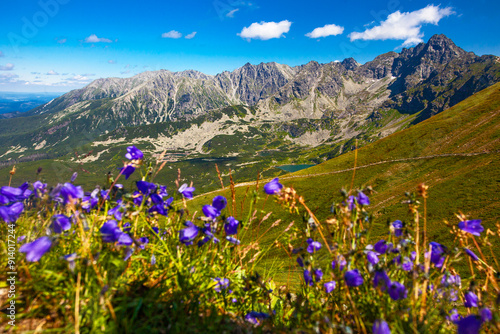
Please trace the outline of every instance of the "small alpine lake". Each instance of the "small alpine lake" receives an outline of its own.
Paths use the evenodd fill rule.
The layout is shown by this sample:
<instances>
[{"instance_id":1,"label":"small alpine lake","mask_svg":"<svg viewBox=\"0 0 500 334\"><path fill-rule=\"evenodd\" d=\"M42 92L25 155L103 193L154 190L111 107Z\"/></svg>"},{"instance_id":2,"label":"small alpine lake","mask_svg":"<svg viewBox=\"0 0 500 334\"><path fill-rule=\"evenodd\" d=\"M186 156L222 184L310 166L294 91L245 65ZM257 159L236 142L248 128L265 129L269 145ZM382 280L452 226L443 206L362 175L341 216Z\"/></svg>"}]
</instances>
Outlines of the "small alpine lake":
<instances>
[{"instance_id":1,"label":"small alpine lake","mask_svg":"<svg viewBox=\"0 0 500 334\"><path fill-rule=\"evenodd\" d=\"M304 169L315 166L314 164L299 164L295 165L286 165L278 166L276 167L287 172L296 172L301 170Z\"/></svg>"}]
</instances>

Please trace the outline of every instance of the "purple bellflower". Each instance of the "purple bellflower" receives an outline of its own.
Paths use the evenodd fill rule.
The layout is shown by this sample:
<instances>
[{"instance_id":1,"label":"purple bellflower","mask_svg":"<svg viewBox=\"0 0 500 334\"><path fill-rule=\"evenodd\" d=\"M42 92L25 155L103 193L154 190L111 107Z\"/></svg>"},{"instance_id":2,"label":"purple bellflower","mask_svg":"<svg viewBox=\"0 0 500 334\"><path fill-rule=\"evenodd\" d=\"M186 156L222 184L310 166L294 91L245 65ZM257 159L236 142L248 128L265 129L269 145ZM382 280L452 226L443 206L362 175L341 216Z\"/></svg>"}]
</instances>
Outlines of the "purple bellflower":
<instances>
[{"instance_id":1,"label":"purple bellflower","mask_svg":"<svg viewBox=\"0 0 500 334\"><path fill-rule=\"evenodd\" d=\"M274 195L280 193L282 188L283 188L283 185L279 183L279 178L275 178L264 186L264 190L266 194L270 195Z\"/></svg>"},{"instance_id":2,"label":"purple bellflower","mask_svg":"<svg viewBox=\"0 0 500 334\"><path fill-rule=\"evenodd\" d=\"M346 271L345 275L344 273L344 278L347 285L351 287L356 287L362 285L364 281L362 275L360 274L358 269L353 269L355 270Z\"/></svg>"},{"instance_id":3,"label":"purple bellflower","mask_svg":"<svg viewBox=\"0 0 500 334\"><path fill-rule=\"evenodd\" d=\"M231 216L226 219L226 224L225 222L224 228L226 235L233 235L237 234L237 230L239 222L233 217Z\"/></svg>"},{"instance_id":4,"label":"purple bellflower","mask_svg":"<svg viewBox=\"0 0 500 334\"><path fill-rule=\"evenodd\" d=\"M336 287L336 283L335 281L332 281L324 283L324 286L327 293L331 293L335 288Z\"/></svg>"},{"instance_id":5,"label":"purple bellflower","mask_svg":"<svg viewBox=\"0 0 500 334\"><path fill-rule=\"evenodd\" d=\"M310 238L308 238L307 241L308 244L307 251L308 252L311 254L315 253L313 252L320 250L322 246L320 242L316 241L314 241Z\"/></svg>"},{"instance_id":6,"label":"purple bellflower","mask_svg":"<svg viewBox=\"0 0 500 334\"><path fill-rule=\"evenodd\" d=\"M476 236L480 236L481 232L483 232L484 228L481 224L481 220L471 220L467 221L463 221L458 224L458 227L462 230Z\"/></svg>"},{"instance_id":7,"label":"purple bellflower","mask_svg":"<svg viewBox=\"0 0 500 334\"><path fill-rule=\"evenodd\" d=\"M20 252L26 253L26 260L30 262L35 262L39 261L44 254L50 250L52 243L49 237L43 236L32 242L22 245L19 249Z\"/></svg>"},{"instance_id":8,"label":"purple bellflower","mask_svg":"<svg viewBox=\"0 0 500 334\"><path fill-rule=\"evenodd\" d=\"M54 232L59 234L71 228L71 223L70 218L62 214L57 214L59 215L54 215L52 218L53 222L52 223L52 228Z\"/></svg>"},{"instance_id":9,"label":"purple bellflower","mask_svg":"<svg viewBox=\"0 0 500 334\"><path fill-rule=\"evenodd\" d=\"M390 328L389 327L386 321L379 319L374 322L372 330L373 332L373 334L391 334Z\"/></svg>"},{"instance_id":10,"label":"purple bellflower","mask_svg":"<svg viewBox=\"0 0 500 334\"><path fill-rule=\"evenodd\" d=\"M482 319L479 317L475 315L469 315L469 316L461 319L456 323L458 327L457 329L457 333L460 334L478 334L480 331L482 323Z\"/></svg>"},{"instance_id":11,"label":"purple bellflower","mask_svg":"<svg viewBox=\"0 0 500 334\"><path fill-rule=\"evenodd\" d=\"M185 184L182 184L178 190L178 192L182 194L186 199L192 199L193 197L193 193L195 190L195 188L193 187L188 187L188 185L184 183Z\"/></svg>"},{"instance_id":12,"label":"purple bellflower","mask_svg":"<svg viewBox=\"0 0 500 334\"><path fill-rule=\"evenodd\" d=\"M127 152L125 155L126 158L130 160L138 160L143 159L143 152L140 150L135 146L130 146L128 147L127 148Z\"/></svg>"}]
</instances>

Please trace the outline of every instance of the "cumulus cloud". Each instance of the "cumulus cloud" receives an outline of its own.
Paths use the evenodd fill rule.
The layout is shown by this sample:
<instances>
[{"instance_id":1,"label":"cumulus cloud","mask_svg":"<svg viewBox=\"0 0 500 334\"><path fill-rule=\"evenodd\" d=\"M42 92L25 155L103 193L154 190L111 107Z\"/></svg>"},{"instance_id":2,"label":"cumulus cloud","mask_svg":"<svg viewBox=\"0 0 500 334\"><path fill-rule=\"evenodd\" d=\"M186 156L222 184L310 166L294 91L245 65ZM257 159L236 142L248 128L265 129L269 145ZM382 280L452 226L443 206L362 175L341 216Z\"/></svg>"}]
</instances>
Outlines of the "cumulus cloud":
<instances>
[{"instance_id":1,"label":"cumulus cloud","mask_svg":"<svg viewBox=\"0 0 500 334\"><path fill-rule=\"evenodd\" d=\"M0 65L0 71L10 71L14 69L14 64L10 63L6 63L8 64L5 64L5 66Z\"/></svg>"},{"instance_id":2,"label":"cumulus cloud","mask_svg":"<svg viewBox=\"0 0 500 334\"><path fill-rule=\"evenodd\" d=\"M182 37L182 34L180 32L173 30L170 31L162 34L162 38L168 38L177 39Z\"/></svg>"},{"instance_id":3,"label":"cumulus cloud","mask_svg":"<svg viewBox=\"0 0 500 334\"><path fill-rule=\"evenodd\" d=\"M99 42L108 43L112 43L112 40L105 38L100 38L95 34L93 34L86 38L85 37L85 42L88 43L101 43Z\"/></svg>"},{"instance_id":4,"label":"cumulus cloud","mask_svg":"<svg viewBox=\"0 0 500 334\"><path fill-rule=\"evenodd\" d=\"M429 5L424 8L411 12L403 12L397 11L389 15L386 20L381 22L380 25L367 29L363 32L353 32L349 35L350 41L361 40L385 40L389 39L396 40L404 40L403 46L411 46L423 42L422 38L424 35L421 31L422 24L432 24L437 25L442 18L452 15L454 12L451 7L440 8L440 6Z\"/></svg>"},{"instance_id":5,"label":"cumulus cloud","mask_svg":"<svg viewBox=\"0 0 500 334\"><path fill-rule=\"evenodd\" d=\"M108 60L108 63L111 64L116 64L116 60Z\"/></svg>"},{"instance_id":6,"label":"cumulus cloud","mask_svg":"<svg viewBox=\"0 0 500 334\"><path fill-rule=\"evenodd\" d=\"M45 74L48 75L58 75L60 74L54 71L55 70L50 70L50 71Z\"/></svg>"},{"instance_id":7,"label":"cumulus cloud","mask_svg":"<svg viewBox=\"0 0 500 334\"><path fill-rule=\"evenodd\" d=\"M233 18L235 13L240 10L238 9L240 8L235 8L237 9L234 9L230 11L226 14L226 17Z\"/></svg>"},{"instance_id":8,"label":"cumulus cloud","mask_svg":"<svg viewBox=\"0 0 500 334\"><path fill-rule=\"evenodd\" d=\"M280 22L267 22L253 23L248 27L244 27L238 35L243 38L249 39L253 39L268 40L274 38L278 38L282 37L284 33L288 33L290 29L292 22L284 20Z\"/></svg>"},{"instance_id":9,"label":"cumulus cloud","mask_svg":"<svg viewBox=\"0 0 500 334\"><path fill-rule=\"evenodd\" d=\"M344 29L344 27L333 24L329 24L331 25L326 25L322 27L315 28L312 32L306 33L308 34L304 35L310 38L316 38L339 35L343 33Z\"/></svg>"},{"instance_id":10,"label":"cumulus cloud","mask_svg":"<svg viewBox=\"0 0 500 334\"><path fill-rule=\"evenodd\" d=\"M83 77L95 76L97 74L91 73L85 73L80 75Z\"/></svg>"},{"instance_id":11,"label":"cumulus cloud","mask_svg":"<svg viewBox=\"0 0 500 334\"><path fill-rule=\"evenodd\" d=\"M196 31L194 32L193 32L185 36L186 39L190 39L194 38L197 33Z\"/></svg>"}]
</instances>

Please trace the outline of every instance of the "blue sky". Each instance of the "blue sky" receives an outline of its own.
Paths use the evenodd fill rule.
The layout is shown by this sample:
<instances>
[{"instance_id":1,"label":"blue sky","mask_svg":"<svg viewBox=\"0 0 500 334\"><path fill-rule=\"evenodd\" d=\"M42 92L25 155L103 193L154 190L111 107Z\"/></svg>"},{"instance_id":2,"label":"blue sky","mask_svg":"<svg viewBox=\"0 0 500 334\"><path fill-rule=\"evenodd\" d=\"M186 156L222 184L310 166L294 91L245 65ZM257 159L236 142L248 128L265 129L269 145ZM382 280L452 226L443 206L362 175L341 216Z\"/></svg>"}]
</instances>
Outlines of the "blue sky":
<instances>
[{"instance_id":1,"label":"blue sky","mask_svg":"<svg viewBox=\"0 0 500 334\"><path fill-rule=\"evenodd\" d=\"M500 44L498 22L500 4L497 0L453 1L445 3L411 0L392 0L377 2L365 0L351 1L294 1L228 0L180 1L124 0L120 1L74 0L19 0L0 2L0 91L45 92L64 92L81 87L98 78L105 77L129 77L144 71L164 69L175 71L193 69L209 74L215 74L226 70L231 71L249 62L253 64L274 61L294 66L314 60L324 63L351 57L362 63L369 61L379 54L394 50L399 52L403 46L410 47L421 41L425 42L434 34L445 34L459 46L478 55L489 54L500 55Z\"/></svg>"}]
</instances>

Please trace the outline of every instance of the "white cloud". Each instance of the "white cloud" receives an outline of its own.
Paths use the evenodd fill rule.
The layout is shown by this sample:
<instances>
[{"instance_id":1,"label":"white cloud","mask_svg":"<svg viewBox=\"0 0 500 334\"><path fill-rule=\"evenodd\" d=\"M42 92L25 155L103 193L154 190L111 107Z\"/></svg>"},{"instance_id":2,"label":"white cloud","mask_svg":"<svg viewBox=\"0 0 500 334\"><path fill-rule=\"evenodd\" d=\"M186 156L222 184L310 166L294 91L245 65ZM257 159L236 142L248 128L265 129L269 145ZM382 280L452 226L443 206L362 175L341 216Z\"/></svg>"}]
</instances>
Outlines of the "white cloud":
<instances>
[{"instance_id":1,"label":"white cloud","mask_svg":"<svg viewBox=\"0 0 500 334\"><path fill-rule=\"evenodd\" d=\"M105 38L100 38L95 34L93 34L86 38L85 37L85 42L88 43L97 43L101 42L106 43L112 43L112 40Z\"/></svg>"},{"instance_id":2,"label":"white cloud","mask_svg":"<svg viewBox=\"0 0 500 334\"><path fill-rule=\"evenodd\" d=\"M131 72L131 71L129 68L128 70L122 71L119 73L123 74L127 74Z\"/></svg>"},{"instance_id":3,"label":"white cloud","mask_svg":"<svg viewBox=\"0 0 500 334\"><path fill-rule=\"evenodd\" d=\"M55 70L50 70L50 71L45 74L48 75L58 75L60 74L54 71Z\"/></svg>"},{"instance_id":4,"label":"white cloud","mask_svg":"<svg viewBox=\"0 0 500 334\"><path fill-rule=\"evenodd\" d=\"M108 60L108 63L111 64L116 64L116 60Z\"/></svg>"},{"instance_id":5,"label":"white cloud","mask_svg":"<svg viewBox=\"0 0 500 334\"><path fill-rule=\"evenodd\" d=\"M89 80L86 76L78 75L77 75L73 77L66 80L81 81L85 81Z\"/></svg>"},{"instance_id":6,"label":"white cloud","mask_svg":"<svg viewBox=\"0 0 500 334\"><path fill-rule=\"evenodd\" d=\"M182 34L180 32L173 30L170 31L162 34L162 38L170 38L177 39L182 37Z\"/></svg>"},{"instance_id":7,"label":"white cloud","mask_svg":"<svg viewBox=\"0 0 500 334\"><path fill-rule=\"evenodd\" d=\"M4 57L4 55L2 51L0 51L0 57Z\"/></svg>"},{"instance_id":8,"label":"white cloud","mask_svg":"<svg viewBox=\"0 0 500 334\"><path fill-rule=\"evenodd\" d=\"M440 8L439 6L429 5L417 11L400 13L402 12L397 11L389 15L386 20L381 22L378 26L368 29L363 32L352 32L349 36L351 41L360 40L385 40L389 39L396 40L404 40L403 46L411 46L423 42L422 38L424 35L421 31L422 24L432 24L437 25L441 19L454 13L451 7Z\"/></svg>"},{"instance_id":9,"label":"white cloud","mask_svg":"<svg viewBox=\"0 0 500 334\"><path fill-rule=\"evenodd\" d=\"M235 8L237 9L234 9L230 11L226 14L226 17L233 18L235 13L240 10L238 9L240 8Z\"/></svg>"},{"instance_id":10,"label":"white cloud","mask_svg":"<svg viewBox=\"0 0 500 334\"><path fill-rule=\"evenodd\" d=\"M240 33L236 34L243 38L249 39L253 39L268 40L274 38L278 38L282 37L284 33L288 33L290 29L292 22L285 20L277 23L275 22L267 22L253 23L248 27L244 27Z\"/></svg>"},{"instance_id":11,"label":"white cloud","mask_svg":"<svg viewBox=\"0 0 500 334\"><path fill-rule=\"evenodd\" d=\"M80 75L83 77L95 76L97 74L91 73L85 73Z\"/></svg>"},{"instance_id":12,"label":"white cloud","mask_svg":"<svg viewBox=\"0 0 500 334\"><path fill-rule=\"evenodd\" d=\"M19 78L20 77L16 74L10 73L6 73L4 74L0 74L0 82L1 84L12 83L19 81L15 79Z\"/></svg>"},{"instance_id":13,"label":"white cloud","mask_svg":"<svg viewBox=\"0 0 500 334\"><path fill-rule=\"evenodd\" d=\"M306 34L305 36L309 37L310 38L316 38L339 35L343 33L344 29L344 27L333 24L329 24L331 25L326 25L322 27L315 28L312 32Z\"/></svg>"},{"instance_id":14,"label":"white cloud","mask_svg":"<svg viewBox=\"0 0 500 334\"><path fill-rule=\"evenodd\" d=\"M185 36L186 39L190 39L194 38L197 33L196 31L194 32L193 32Z\"/></svg>"},{"instance_id":15,"label":"white cloud","mask_svg":"<svg viewBox=\"0 0 500 334\"><path fill-rule=\"evenodd\" d=\"M65 44L67 41L67 39L65 38L61 38L63 39L59 39L58 38L57 43L61 44ZM89 36L87 39L90 38ZM93 36L95 36L94 34Z\"/></svg>"},{"instance_id":16,"label":"white cloud","mask_svg":"<svg viewBox=\"0 0 500 334\"><path fill-rule=\"evenodd\" d=\"M0 71L10 71L14 69L14 64L10 63L6 63L8 64L5 64L5 66L0 65Z\"/></svg>"}]
</instances>

